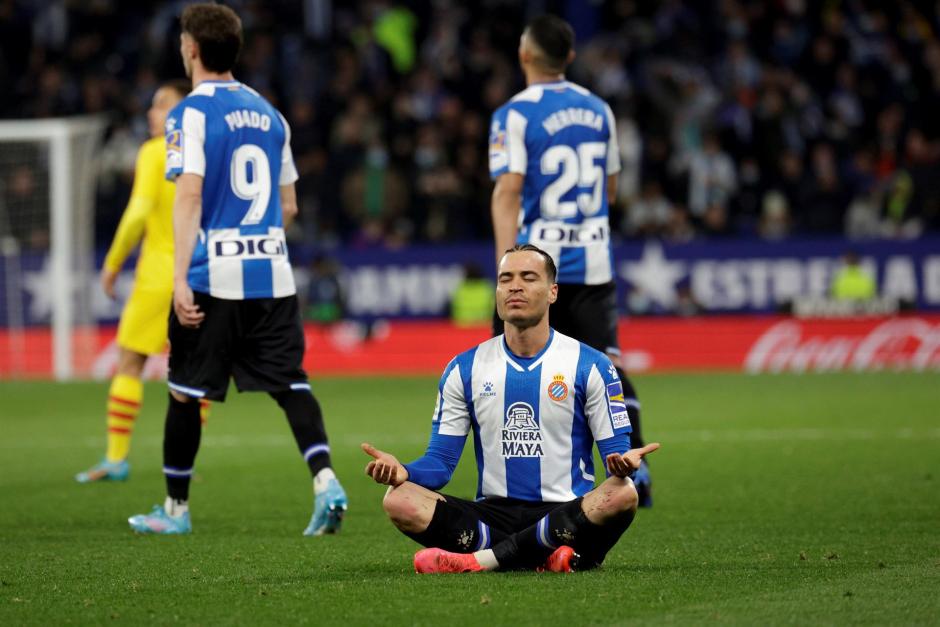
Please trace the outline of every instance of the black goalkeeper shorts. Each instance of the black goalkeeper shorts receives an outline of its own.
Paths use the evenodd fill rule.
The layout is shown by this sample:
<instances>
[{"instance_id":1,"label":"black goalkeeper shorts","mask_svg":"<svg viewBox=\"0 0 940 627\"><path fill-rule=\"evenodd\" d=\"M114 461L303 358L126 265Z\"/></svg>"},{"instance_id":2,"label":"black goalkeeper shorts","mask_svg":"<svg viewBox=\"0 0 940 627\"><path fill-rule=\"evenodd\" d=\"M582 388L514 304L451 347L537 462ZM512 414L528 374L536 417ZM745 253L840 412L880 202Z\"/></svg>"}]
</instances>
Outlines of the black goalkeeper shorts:
<instances>
[{"instance_id":1,"label":"black goalkeeper shorts","mask_svg":"<svg viewBox=\"0 0 940 627\"><path fill-rule=\"evenodd\" d=\"M171 308L168 331L170 346L168 381L171 390L194 397L224 402L230 378L234 378L238 391L257 391L278 392L290 389L310 389L302 365L306 345L296 296L238 300L221 299L201 292L194 292L195 303L206 316L197 329L183 327Z\"/></svg>"}]
</instances>

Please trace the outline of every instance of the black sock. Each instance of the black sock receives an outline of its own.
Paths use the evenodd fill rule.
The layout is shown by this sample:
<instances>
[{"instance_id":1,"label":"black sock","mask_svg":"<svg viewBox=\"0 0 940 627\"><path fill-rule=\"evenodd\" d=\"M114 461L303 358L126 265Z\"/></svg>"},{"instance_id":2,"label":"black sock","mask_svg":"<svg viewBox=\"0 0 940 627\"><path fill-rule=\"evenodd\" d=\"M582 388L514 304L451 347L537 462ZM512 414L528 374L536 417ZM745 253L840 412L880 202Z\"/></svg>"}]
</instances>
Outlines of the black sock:
<instances>
[{"instance_id":1,"label":"black sock","mask_svg":"<svg viewBox=\"0 0 940 627\"><path fill-rule=\"evenodd\" d=\"M331 467L328 442L320 406L313 394L308 390L291 390L271 394L285 413L300 451L309 467L312 476L316 476L318 472L324 468Z\"/></svg>"},{"instance_id":2,"label":"black sock","mask_svg":"<svg viewBox=\"0 0 940 627\"><path fill-rule=\"evenodd\" d=\"M644 446L644 439L642 435L640 404L637 397L635 389L623 370L617 367L617 371L620 378L627 407L627 412L632 428L632 432L630 436L631 444L631 448L638 448Z\"/></svg>"},{"instance_id":3,"label":"black sock","mask_svg":"<svg viewBox=\"0 0 940 627\"><path fill-rule=\"evenodd\" d=\"M188 501L190 481L195 458L199 447L201 435L200 407L197 399L192 399L188 402L180 402L170 395L165 424L165 432L163 446L164 471L168 494L172 499Z\"/></svg>"}]
</instances>

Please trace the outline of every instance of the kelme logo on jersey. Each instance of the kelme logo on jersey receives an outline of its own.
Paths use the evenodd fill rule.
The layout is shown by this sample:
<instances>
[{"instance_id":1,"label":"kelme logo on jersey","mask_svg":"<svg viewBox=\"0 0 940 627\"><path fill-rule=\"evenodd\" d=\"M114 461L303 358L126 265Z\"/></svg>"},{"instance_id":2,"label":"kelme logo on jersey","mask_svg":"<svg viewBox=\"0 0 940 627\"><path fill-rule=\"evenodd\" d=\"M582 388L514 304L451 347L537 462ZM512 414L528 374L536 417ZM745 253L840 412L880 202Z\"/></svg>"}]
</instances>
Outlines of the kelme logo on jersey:
<instances>
[{"instance_id":1,"label":"kelme logo on jersey","mask_svg":"<svg viewBox=\"0 0 940 627\"><path fill-rule=\"evenodd\" d=\"M548 395L551 400L558 402L564 401L568 396L569 389L564 380L564 375L558 374L553 376L553 381L548 384L547 391Z\"/></svg>"},{"instance_id":2,"label":"kelme logo on jersey","mask_svg":"<svg viewBox=\"0 0 940 627\"><path fill-rule=\"evenodd\" d=\"M607 384L608 403L614 430L630 426L630 422L625 399L621 383L619 380L612 383Z\"/></svg>"},{"instance_id":3,"label":"kelme logo on jersey","mask_svg":"<svg viewBox=\"0 0 940 627\"><path fill-rule=\"evenodd\" d=\"M493 383L489 381L485 381L479 395L480 398L495 397L497 393L494 391L494 387Z\"/></svg>"},{"instance_id":4,"label":"kelme logo on jersey","mask_svg":"<svg viewBox=\"0 0 940 627\"><path fill-rule=\"evenodd\" d=\"M510 405L506 412L505 423L502 432L502 453L505 458L524 457L539 457L543 455L541 430L535 420L535 414L531 405L520 401Z\"/></svg>"}]
</instances>

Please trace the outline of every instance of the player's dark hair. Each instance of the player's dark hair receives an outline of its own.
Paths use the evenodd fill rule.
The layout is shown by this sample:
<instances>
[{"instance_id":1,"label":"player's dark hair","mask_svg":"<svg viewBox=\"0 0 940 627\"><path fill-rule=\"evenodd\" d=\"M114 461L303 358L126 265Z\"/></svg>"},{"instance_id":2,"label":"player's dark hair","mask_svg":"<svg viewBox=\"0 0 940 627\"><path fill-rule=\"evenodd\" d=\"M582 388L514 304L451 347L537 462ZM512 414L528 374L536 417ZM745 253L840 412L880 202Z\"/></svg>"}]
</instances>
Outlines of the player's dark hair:
<instances>
[{"instance_id":1,"label":"player's dark hair","mask_svg":"<svg viewBox=\"0 0 940 627\"><path fill-rule=\"evenodd\" d=\"M221 5L205 3L188 5L182 12L181 21L182 31L193 37L199 47L199 56L204 67L211 72L222 73L230 71L236 63L243 41L241 20L231 8Z\"/></svg>"},{"instance_id":2,"label":"player's dark hair","mask_svg":"<svg viewBox=\"0 0 940 627\"><path fill-rule=\"evenodd\" d=\"M542 15L531 21L526 28L526 34L544 54L546 66L552 70L563 71L567 65L569 55L575 44L575 35L572 27L565 20L553 15Z\"/></svg>"},{"instance_id":3,"label":"player's dark hair","mask_svg":"<svg viewBox=\"0 0 940 627\"><path fill-rule=\"evenodd\" d=\"M174 79L163 82L160 86L161 90L163 88L169 89L177 93L180 97L185 98L190 92L192 88L192 85L190 81L182 79Z\"/></svg>"},{"instance_id":4,"label":"player's dark hair","mask_svg":"<svg viewBox=\"0 0 940 627\"><path fill-rule=\"evenodd\" d=\"M504 255L510 253L527 251L537 253L541 255L544 261L546 271L549 283L555 283L557 275L557 267L552 257L547 252L532 244L517 244L505 251Z\"/></svg>"}]
</instances>

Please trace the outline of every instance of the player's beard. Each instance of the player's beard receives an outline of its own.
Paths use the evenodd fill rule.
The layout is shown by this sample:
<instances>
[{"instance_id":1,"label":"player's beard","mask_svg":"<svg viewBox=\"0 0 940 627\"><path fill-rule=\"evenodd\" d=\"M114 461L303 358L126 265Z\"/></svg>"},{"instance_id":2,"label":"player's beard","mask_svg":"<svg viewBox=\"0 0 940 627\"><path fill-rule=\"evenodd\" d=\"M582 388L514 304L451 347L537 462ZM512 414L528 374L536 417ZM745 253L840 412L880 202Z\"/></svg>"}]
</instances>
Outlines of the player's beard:
<instances>
[{"instance_id":1,"label":"player's beard","mask_svg":"<svg viewBox=\"0 0 940 627\"><path fill-rule=\"evenodd\" d=\"M521 312L507 312L503 311L500 316L504 323L513 325L519 329L527 329L538 325L547 313L546 311L538 312L532 312L528 314Z\"/></svg>"}]
</instances>

